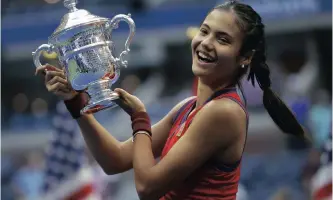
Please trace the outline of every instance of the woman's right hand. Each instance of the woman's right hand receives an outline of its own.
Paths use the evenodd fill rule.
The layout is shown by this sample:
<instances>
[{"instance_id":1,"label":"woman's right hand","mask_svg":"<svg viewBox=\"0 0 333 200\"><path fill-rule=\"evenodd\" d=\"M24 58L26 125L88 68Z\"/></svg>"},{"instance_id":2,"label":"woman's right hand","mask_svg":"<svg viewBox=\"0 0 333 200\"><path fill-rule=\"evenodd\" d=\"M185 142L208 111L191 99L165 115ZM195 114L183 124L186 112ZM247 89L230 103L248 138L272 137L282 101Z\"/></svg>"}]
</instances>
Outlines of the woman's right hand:
<instances>
[{"instance_id":1,"label":"woman's right hand","mask_svg":"<svg viewBox=\"0 0 333 200\"><path fill-rule=\"evenodd\" d=\"M48 91L54 94L63 100L69 100L75 97L78 93L70 87L65 74L64 71L58 68L48 64L47 64L40 67L37 67L36 70L35 75L40 75L44 77L44 82L46 87Z\"/></svg>"}]
</instances>

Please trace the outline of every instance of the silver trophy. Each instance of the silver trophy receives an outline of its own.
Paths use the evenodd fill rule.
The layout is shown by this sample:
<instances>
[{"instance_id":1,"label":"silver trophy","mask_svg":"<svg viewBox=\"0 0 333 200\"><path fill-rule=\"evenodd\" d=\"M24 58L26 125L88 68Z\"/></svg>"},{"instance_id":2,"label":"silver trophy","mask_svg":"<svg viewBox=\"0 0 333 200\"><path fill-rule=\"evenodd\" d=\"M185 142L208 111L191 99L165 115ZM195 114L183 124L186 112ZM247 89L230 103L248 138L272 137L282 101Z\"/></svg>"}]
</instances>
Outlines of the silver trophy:
<instances>
[{"instance_id":1,"label":"silver trophy","mask_svg":"<svg viewBox=\"0 0 333 200\"><path fill-rule=\"evenodd\" d=\"M88 104L81 111L81 113L93 113L108 108L112 108L118 105L114 102L120 97L117 93L111 90L111 86L118 80L121 67L127 67L127 61L123 58L130 51L129 47L132 39L135 33L135 24L130 15L126 15L120 14L115 16L111 19L96 16L83 9L76 9L77 0L64 0L64 6L69 9L69 13L64 15L60 24L48 39L48 44L44 44L40 46L32 53L35 66L37 67L41 66L40 60L40 56L43 51L50 53L53 52L57 53L60 64L64 67L68 82L74 90L87 92L90 97ZM130 30L129 35L125 43L125 48L118 58L114 56L114 44L112 40L112 30L118 28L119 21L124 21L128 23Z\"/></svg>"}]
</instances>

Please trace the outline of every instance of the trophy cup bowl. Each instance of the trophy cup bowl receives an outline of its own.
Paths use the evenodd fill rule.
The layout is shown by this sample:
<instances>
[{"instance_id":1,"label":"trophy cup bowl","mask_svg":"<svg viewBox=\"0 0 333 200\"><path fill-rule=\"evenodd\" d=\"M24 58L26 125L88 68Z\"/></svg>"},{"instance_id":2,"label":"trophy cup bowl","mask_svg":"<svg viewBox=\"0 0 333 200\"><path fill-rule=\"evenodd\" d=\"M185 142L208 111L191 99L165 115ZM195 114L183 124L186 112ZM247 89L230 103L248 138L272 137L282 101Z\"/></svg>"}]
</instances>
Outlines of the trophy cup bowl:
<instances>
[{"instance_id":1,"label":"trophy cup bowl","mask_svg":"<svg viewBox=\"0 0 333 200\"><path fill-rule=\"evenodd\" d=\"M109 108L117 106L115 102L120 97L117 93L111 90L111 86L117 81L120 75L120 71L121 67L127 67L127 61L123 58L130 51L129 47L135 32L135 24L130 15L119 14L110 19L96 16L83 9L76 9L77 0L64 0L64 6L69 9L69 13L64 15L60 24L48 39L48 44L43 44L37 48L35 52L32 53L33 57L33 61L36 67L42 66L40 62L41 53L45 51L49 53L54 52L58 55L59 63L63 66L69 84L75 91L82 92L86 92L90 98L88 103L81 111L82 114L87 113L94 113ZM115 47L112 40L112 30L117 29L120 21L125 21L129 26L130 32L125 43L125 48L119 56L115 57L113 52Z\"/></svg>"}]
</instances>

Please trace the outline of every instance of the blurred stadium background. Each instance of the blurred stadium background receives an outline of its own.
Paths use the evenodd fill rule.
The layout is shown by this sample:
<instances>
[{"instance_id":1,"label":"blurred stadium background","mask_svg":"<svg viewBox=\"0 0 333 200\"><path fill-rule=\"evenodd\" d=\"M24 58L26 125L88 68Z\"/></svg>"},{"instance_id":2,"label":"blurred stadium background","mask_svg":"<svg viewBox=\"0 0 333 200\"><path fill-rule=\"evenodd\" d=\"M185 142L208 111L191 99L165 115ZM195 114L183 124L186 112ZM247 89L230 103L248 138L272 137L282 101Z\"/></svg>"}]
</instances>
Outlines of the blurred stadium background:
<instances>
[{"instance_id":1,"label":"blurred stadium background","mask_svg":"<svg viewBox=\"0 0 333 200\"><path fill-rule=\"evenodd\" d=\"M250 112L250 121L249 136L242 168L241 184L238 198L242 200L295 200L320 199L316 193L323 187L326 180L321 177L331 179L331 144L328 138L331 134L332 70L332 0L243 0L251 5L262 15L267 28L268 52L268 62L272 72L273 87L290 106L304 126L308 129L314 140L311 146L282 134L269 118L261 103L261 91L257 88L253 88L245 79L243 84L248 100ZM2 138L1 143L1 199L5 200L20 199L48 199L37 195L40 187L48 191L49 199L60 199L59 194L68 195L89 193L92 199L137 200L131 171L120 175L105 176L86 150L80 134L63 109L61 101L47 92L41 78L34 76L35 69L31 53L40 45L47 42L47 38L59 24L62 17L67 11L60 0L2 0L1 13L2 20L1 63L2 82L1 115ZM130 12L137 26L137 32L131 47L129 58L129 67L122 70L121 77L115 85L134 93L143 100L153 121L157 121L179 101L192 94L194 81L191 71L191 61L190 40L199 24L211 8L220 2L215 0L79 0L78 7L100 16L112 18L116 14L126 14ZM96 118L121 141L130 137L130 128L129 117L118 108L97 113ZM113 35L118 53L122 50L128 29L124 22ZM58 162L54 156L60 158L70 156L74 166ZM44 54L43 62L55 63L55 55ZM58 191L47 190L48 185L63 185ZM51 171L62 171L62 176L50 176ZM66 149L64 143L77 148ZM61 134L69 136L59 139ZM55 141L60 141L61 145L55 145ZM328 166L329 170L321 170Z\"/></svg>"}]
</instances>

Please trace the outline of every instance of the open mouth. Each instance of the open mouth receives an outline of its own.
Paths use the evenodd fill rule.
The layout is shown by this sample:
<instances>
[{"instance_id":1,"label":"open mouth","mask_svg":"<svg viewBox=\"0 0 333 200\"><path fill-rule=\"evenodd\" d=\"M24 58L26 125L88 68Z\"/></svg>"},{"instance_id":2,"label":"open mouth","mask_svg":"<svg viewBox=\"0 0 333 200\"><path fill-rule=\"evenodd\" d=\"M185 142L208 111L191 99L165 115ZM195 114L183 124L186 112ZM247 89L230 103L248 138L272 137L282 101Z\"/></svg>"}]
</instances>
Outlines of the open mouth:
<instances>
[{"instance_id":1,"label":"open mouth","mask_svg":"<svg viewBox=\"0 0 333 200\"><path fill-rule=\"evenodd\" d=\"M197 51L196 53L198 58L200 62L207 63L214 63L218 60L217 59L209 55L208 53L200 51Z\"/></svg>"}]
</instances>

